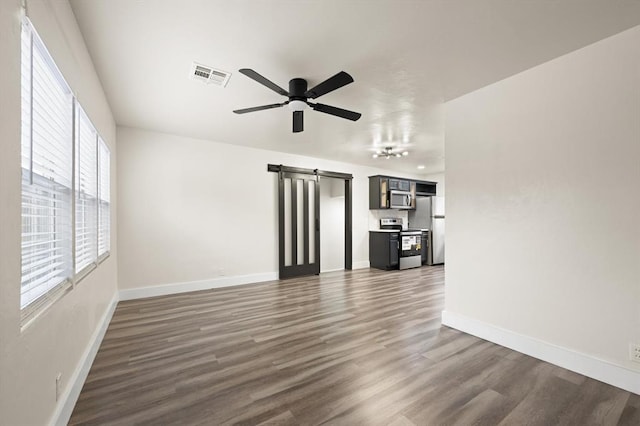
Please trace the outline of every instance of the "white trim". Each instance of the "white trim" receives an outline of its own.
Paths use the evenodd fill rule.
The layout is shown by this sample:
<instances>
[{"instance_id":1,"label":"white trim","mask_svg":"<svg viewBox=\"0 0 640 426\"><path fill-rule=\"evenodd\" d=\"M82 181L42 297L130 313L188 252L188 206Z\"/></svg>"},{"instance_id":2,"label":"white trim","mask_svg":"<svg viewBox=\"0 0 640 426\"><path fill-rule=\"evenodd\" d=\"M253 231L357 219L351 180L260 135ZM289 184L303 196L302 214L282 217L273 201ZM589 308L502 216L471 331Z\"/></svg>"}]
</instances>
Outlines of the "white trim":
<instances>
[{"instance_id":1,"label":"white trim","mask_svg":"<svg viewBox=\"0 0 640 426\"><path fill-rule=\"evenodd\" d=\"M640 395L640 372L632 370L592 356L559 346L470 318L445 310L442 314L442 324L536 358L634 393Z\"/></svg>"},{"instance_id":2,"label":"white trim","mask_svg":"<svg viewBox=\"0 0 640 426\"><path fill-rule=\"evenodd\" d=\"M365 269L370 267L369 261L358 261L352 263L352 268L353 270L360 269Z\"/></svg>"},{"instance_id":3,"label":"white trim","mask_svg":"<svg viewBox=\"0 0 640 426\"><path fill-rule=\"evenodd\" d=\"M333 269L321 270L320 273L328 273L332 272L345 271L345 269L343 268L335 268L337 269Z\"/></svg>"},{"instance_id":4,"label":"white trim","mask_svg":"<svg viewBox=\"0 0 640 426\"><path fill-rule=\"evenodd\" d=\"M263 273L215 278L206 280L166 284L120 290L119 294L120 300L128 300L173 294L217 288L233 286L278 280L278 272L270 272L268 273Z\"/></svg>"},{"instance_id":5,"label":"white trim","mask_svg":"<svg viewBox=\"0 0 640 426\"><path fill-rule=\"evenodd\" d=\"M370 267L369 261L360 261L356 262L352 262L352 270L361 269L365 269ZM346 271L346 269L342 268L336 268L338 269L333 269L321 270L321 273L333 272L340 271Z\"/></svg>"},{"instance_id":6,"label":"white trim","mask_svg":"<svg viewBox=\"0 0 640 426\"><path fill-rule=\"evenodd\" d=\"M67 425L71 416L76 403L89 372L99 348L116 308L118 301L118 294L116 293L110 302L94 333L91 338L89 344L82 356L79 364L71 377L70 381L57 404L50 422L51 426Z\"/></svg>"}]
</instances>

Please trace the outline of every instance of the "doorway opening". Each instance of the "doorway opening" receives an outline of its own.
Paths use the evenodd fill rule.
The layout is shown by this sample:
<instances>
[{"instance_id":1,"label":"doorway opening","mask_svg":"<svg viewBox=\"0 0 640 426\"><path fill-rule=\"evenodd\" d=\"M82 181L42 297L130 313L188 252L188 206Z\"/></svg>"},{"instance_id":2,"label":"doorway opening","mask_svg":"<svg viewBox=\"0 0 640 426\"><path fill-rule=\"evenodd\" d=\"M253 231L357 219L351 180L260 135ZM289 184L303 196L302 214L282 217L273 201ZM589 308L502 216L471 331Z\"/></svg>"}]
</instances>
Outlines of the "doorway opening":
<instances>
[{"instance_id":1,"label":"doorway opening","mask_svg":"<svg viewBox=\"0 0 640 426\"><path fill-rule=\"evenodd\" d=\"M321 243L320 247L321 257L320 272L330 272L344 269L344 251L345 205L344 180L330 177L320 177L320 216L322 220L322 224L320 238Z\"/></svg>"}]
</instances>

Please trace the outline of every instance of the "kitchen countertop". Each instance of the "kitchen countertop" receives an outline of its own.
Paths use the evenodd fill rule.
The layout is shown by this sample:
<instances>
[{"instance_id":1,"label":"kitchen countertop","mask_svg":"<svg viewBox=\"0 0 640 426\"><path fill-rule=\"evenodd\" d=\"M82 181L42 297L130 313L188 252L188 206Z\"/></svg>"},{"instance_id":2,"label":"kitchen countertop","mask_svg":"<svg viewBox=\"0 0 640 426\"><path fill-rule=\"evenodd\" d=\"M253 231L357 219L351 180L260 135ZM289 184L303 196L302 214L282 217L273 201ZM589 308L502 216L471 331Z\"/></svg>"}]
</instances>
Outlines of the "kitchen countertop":
<instances>
[{"instance_id":1,"label":"kitchen countertop","mask_svg":"<svg viewBox=\"0 0 640 426\"><path fill-rule=\"evenodd\" d=\"M407 231L407 229L400 230L388 229L372 229L368 231L370 232L374 232L389 233L398 233L402 231ZM431 231L428 229L422 229L414 228L410 228L411 231Z\"/></svg>"}]
</instances>

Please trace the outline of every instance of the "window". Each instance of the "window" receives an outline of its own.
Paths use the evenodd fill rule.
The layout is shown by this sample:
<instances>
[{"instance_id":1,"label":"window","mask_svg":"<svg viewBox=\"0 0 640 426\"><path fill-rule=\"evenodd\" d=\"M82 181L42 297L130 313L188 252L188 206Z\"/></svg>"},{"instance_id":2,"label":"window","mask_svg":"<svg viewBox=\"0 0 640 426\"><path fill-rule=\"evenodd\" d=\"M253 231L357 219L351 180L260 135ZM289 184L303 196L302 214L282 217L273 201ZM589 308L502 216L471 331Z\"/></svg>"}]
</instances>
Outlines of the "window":
<instances>
[{"instance_id":1,"label":"window","mask_svg":"<svg viewBox=\"0 0 640 426\"><path fill-rule=\"evenodd\" d=\"M72 172L73 168L72 145L73 97L71 92L36 33L27 25L23 25L22 42L22 238L21 250L22 254L21 309L38 301L45 303L48 296L53 297L70 286L72 262ZM23 315L30 313L23 310Z\"/></svg>"},{"instance_id":2,"label":"window","mask_svg":"<svg viewBox=\"0 0 640 426\"><path fill-rule=\"evenodd\" d=\"M80 105L29 21L25 19L22 28L21 90L22 104L21 165L22 173L21 312L23 323L63 294L83 274L96 265L100 256L105 257L110 247L109 237L110 225L109 151Z\"/></svg>"},{"instance_id":3,"label":"window","mask_svg":"<svg viewBox=\"0 0 640 426\"><path fill-rule=\"evenodd\" d=\"M97 259L97 245L98 199L97 195L98 187L97 162L97 133L81 107L76 105L76 180L75 239L75 272L79 273L91 265L95 266Z\"/></svg>"},{"instance_id":4,"label":"window","mask_svg":"<svg viewBox=\"0 0 640 426\"><path fill-rule=\"evenodd\" d=\"M103 140L99 137L98 152L98 188L99 210L98 250L98 256L101 257L107 254L110 250L110 152Z\"/></svg>"}]
</instances>

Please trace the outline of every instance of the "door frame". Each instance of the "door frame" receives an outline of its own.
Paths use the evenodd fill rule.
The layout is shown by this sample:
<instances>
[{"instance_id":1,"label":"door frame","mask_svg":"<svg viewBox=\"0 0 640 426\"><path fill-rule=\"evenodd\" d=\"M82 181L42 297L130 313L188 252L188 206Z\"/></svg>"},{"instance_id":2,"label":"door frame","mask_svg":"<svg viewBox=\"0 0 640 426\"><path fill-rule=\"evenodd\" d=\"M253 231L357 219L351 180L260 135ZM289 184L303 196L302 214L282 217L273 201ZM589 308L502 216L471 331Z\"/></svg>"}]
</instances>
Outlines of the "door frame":
<instances>
[{"instance_id":1,"label":"door frame","mask_svg":"<svg viewBox=\"0 0 640 426\"><path fill-rule=\"evenodd\" d=\"M279 185L283 185L282 174L287 173L310 175L314 175L318 177L329 177L344 180L345 190L345 239L344 237L345 251L344 260L345 270L352 270L352 187L353 176L351 174L314 169L310 169L286 166L282 165L268 164L267 171L272 172L279 173ZM284 278L284 253L285 249L284 232L284 191L279 187L278 191L279 241L279 274L280 278ZM320 224L320 217L315 218ZM321 253L317 253L318 259ZM319 178L317 183L319 186Z\"/></svg>"}]
</instances>

